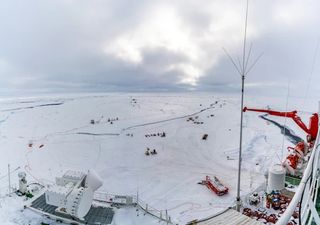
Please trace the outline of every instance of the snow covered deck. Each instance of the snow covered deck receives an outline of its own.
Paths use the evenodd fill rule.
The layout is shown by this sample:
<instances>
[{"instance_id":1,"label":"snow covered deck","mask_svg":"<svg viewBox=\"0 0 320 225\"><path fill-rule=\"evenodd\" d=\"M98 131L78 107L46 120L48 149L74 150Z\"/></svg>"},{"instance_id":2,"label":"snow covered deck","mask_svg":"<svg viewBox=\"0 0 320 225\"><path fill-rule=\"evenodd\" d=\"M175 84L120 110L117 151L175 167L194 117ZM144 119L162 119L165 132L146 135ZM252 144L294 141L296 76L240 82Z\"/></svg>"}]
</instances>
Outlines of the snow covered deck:
<instances>
[{"instance_id":1,"label":"snow covered deck","mask_svg":"<svg viewBox=\"0 0 320 225\"><path fill-rule=\"evenodd\" d=\"M247 225L262 225L264 224L260 222L252 219L232 209L228 209L228 210L221 214L209 220L203 222L199 222L195 224L202 225Z\"/></svg>"},{"instance_id":2,"label":"snow covered deck","mask_svg":"<svg viewBox=\"0 0 320 225\"><path fill-rule=\"evenodd\" d=\"M46 202L45 198L45 194L43 194L32 202L29 208L33 210L46 215L53 219L59 220L67 223L78 224L97 225L95 224L103 225L107 225L112 223L114 212L112 208L97 206L91 206L91 208L87 215L85 216L83 221L65 214L59 213L56 212L57 207L56 206L48 205Z\"/></svg>"}]
</instances>

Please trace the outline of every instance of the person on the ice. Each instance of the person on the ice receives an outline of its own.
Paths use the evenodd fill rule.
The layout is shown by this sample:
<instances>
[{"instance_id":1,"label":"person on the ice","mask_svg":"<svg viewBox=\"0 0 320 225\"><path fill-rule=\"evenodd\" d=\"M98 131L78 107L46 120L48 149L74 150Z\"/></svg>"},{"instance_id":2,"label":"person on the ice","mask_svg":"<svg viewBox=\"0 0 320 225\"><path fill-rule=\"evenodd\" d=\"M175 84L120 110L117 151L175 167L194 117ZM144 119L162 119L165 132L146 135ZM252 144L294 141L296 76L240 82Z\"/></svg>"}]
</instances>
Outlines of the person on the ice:
<instances>
[{"instance_id":1,"label":"person on the ice","mask_svg":"<svg viewBox=\"0 0 320 225\"><path fill-rule=\"evenodd\" d=\"M152 150L151 154L157 154L157 152L154 148L153 151Z\"/></svg>"}]
</instances>

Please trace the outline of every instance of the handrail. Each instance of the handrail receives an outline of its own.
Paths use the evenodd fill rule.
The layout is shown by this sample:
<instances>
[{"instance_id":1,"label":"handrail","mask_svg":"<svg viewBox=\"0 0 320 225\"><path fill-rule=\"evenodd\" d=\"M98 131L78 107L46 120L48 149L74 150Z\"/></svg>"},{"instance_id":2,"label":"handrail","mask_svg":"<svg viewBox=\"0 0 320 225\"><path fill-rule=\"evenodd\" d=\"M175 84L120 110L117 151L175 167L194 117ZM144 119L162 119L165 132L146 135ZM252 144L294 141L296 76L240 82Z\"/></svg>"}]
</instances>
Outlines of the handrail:
<instances>
[{"instance_id":1,"label":"handrail","mask_svg":"<svg viewBox=\"0 0 320 225\"><path fill-rule=\"evenodd\" d=\"M95 201L125 205L136 205L140 208L146 213L162 221L166 222L166 224L173 224L171 220L171 218L168 214L168 210L158 210L149 205L145 202L140 199L137 195L119 195L111 194L104 192L100 191L96 191L94 195L94 199ZM118 197L116 196L123 198L127 200L129 197L129 202L122 202L120 203L116 201L113 201Z\"/></svg>"}]
</instances>

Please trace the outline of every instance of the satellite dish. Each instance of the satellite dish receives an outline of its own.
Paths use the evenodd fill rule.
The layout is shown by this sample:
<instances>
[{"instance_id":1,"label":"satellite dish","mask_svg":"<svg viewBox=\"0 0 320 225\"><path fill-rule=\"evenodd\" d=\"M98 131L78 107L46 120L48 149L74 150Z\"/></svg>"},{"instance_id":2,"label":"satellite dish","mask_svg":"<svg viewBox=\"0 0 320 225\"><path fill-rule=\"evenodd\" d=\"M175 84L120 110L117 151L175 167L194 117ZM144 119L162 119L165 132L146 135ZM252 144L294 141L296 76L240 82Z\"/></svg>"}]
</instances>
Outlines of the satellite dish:
<instances>
[{"instance_id":1,"label":"satellite dish","mask_svg":"<svg viewBox=\"0 0 320 225\"><path fill-rule=\"evenodd\" d=\"M77 217L79 218L83 218L89 211L90 210L93 199L93 191L90 189L86 189L86 190L83 195L79 202L77 210Z\"/></svg>"},{"instance_id":2,"label":"satellite dish","mask_svg":"<svg viewBox=\"0 0 320 225\"><path fill-rule=\"evenodd\" d=\"M88 188L81 188L79 189L74 189L70 195L69 196L67 202L66 210L69 214L74 216L78 218L83 218L89 211L91 207L92 202L94 193L93 193L92 189Z\"/></svg>"},{"instance_id":3,"label":"satellite dish","mask_svg":"<svg viewBox=\"0 0 320 225\"><path fill-rule=\"evenodd\" d=\"M94 191L95 191L103 185L103 182L100 176L93 170L89 170L86 178L85 185L86 187L90 188Z\"/></svg>"}]
</instances>

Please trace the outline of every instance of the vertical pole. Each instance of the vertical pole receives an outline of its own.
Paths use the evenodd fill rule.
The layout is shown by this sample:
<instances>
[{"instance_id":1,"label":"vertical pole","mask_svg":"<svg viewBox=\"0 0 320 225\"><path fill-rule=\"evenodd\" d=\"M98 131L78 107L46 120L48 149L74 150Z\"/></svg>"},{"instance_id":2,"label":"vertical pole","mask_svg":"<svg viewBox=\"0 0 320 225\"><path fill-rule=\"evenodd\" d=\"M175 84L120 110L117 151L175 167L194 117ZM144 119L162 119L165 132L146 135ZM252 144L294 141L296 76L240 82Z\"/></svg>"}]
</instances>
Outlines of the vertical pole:
<instances>
[{"instance_id":1,"label":"vertical pole","mask_svg":"<svg viewBox=\"0 0 320 225\"><path fill-rule=\"evenodd\" d=\"M246 8L245 25L244 35L243 46L243 53L242 58L243 56L242 63L242 74L244 77L247 68L246 67L246 47L247 31L247 26L248 16L249 0L247 0Z\"/></svg>"},{"instance_id":2,"label":"vertical pole","mask_svg":"<svg viewBox=\"0 0 320 225\"><path fill-rule=\"evenodd\" d=\"M139 206L140 208L139 201L139 188L137 188L137 192L136 199L137 203L136 201L136 206L137 208L136 207L137 215L138 217L139 215Z\"/></svg>"},{"instance_id":3,"label":"vertical pole","mask_svg":"<svg viewBox=\"0 0 320 225\"><path fill-rule=\"evenodd\" d=\"M236 205L236 209L239 213L241 204L240 193L240 189L241 171L242 153L242 137L243 119L243 109L244 91L244 83L245 77L246 76L242 75L242 81L241 98L241 112L240 129L240 138L239 151L238 168L238 177L237 192Z\"/></svg>"},{"instance_id":4,"label":"vertical pole","mask_svg":"<svg viewBox=\"0 0 320 225\"><path fill-rule=\"evenodd\" d=\"M243 50L242 68L241 71L242 72L241 76L242 80L241 97L241 109L240 132L239 154L238 165L238 177L237 192L236 205L236 209L239 213L241 205L240 192L241 169L242 157L242 139L243 119L243 110L244 90L244 84L246 72L246 48L247 30L248 12L249 4L249 0L247 0L246 9L245 24L244 31Z\"/></svg>"},{"instance_id":5,"label":"vertical pole","mask_svg":"<svg viewBox=\"0 0 320 225\"><path fill-rule=\"evenodd\" d=\"M168 225L168 213L166 209L166 219Z\"/></svg>"},{"instance_id":6,"label":"vertical pole","mask_svg":"<svg viewBox=\"0 0 320 225\"><path fill-rule=\"evenodd\" d=\"M137 193L136 197L137 205L139 205L139 187L137 187Z\"/></svg>"},{"instance_id":7,"label":"vertical pole","mask_svg":"<svg viewBox=\"0 0 320 225\"><path fill-rule=\"evenodd\" d=\"M9 197L11 193L11 186L10 173L10 164L8 164L8 185Z\"/></svg>"}]
</instances>

